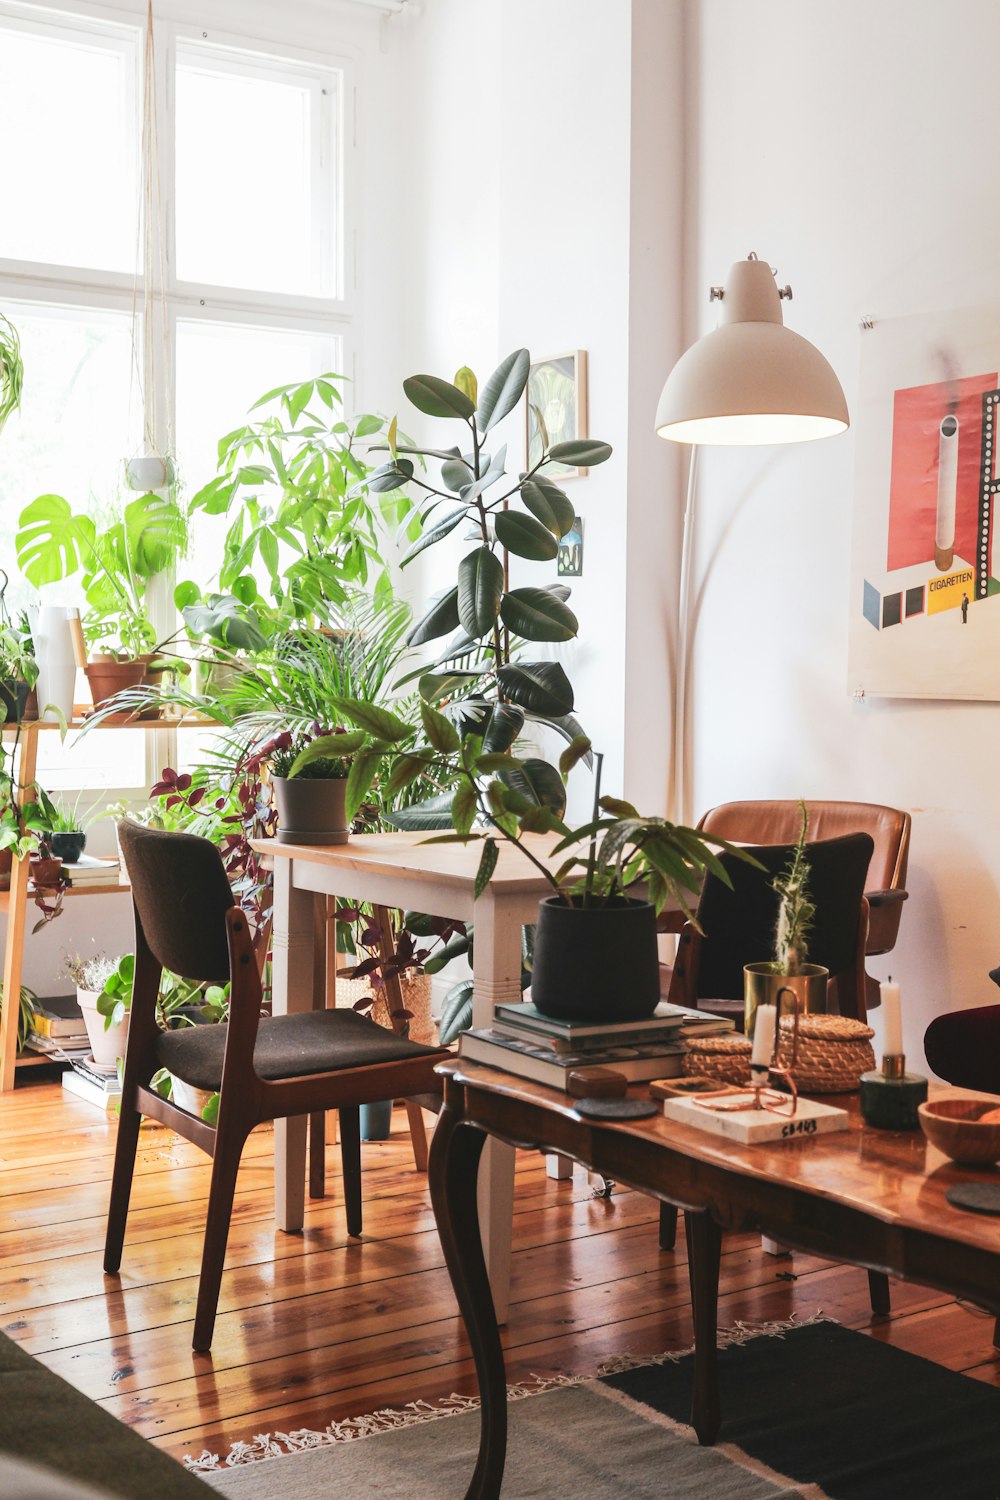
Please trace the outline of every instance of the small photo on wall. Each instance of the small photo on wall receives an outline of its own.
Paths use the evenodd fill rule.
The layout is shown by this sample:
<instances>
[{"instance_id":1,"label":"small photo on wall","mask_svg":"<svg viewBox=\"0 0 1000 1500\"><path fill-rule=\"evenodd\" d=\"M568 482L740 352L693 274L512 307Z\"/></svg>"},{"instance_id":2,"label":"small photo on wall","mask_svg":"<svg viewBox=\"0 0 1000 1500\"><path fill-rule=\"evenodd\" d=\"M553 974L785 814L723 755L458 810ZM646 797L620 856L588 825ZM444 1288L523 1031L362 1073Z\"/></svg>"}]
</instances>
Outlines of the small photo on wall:
<instances>
[{"instance_id":1,"label":"small photo on wall","mask_svg":"<svg viewBox=\"0 0 1000 1500\"><path fill-rule=\"evenodd\" d=\"M582 576L583 568L583 549L584 521L579 515L575 515L572 529L564 535L559 544L557 559L557 572L560 577Z\"/></svg>"},{"instance_id":2,"label":"small photo on wall","mask_svg":"<svg viewBox=\"0 0 1000 1500\"><path fill-rule=\"evenodd\" d=\"M530 468L538 462L544 450L558 443L587 437L587 351L577 351L535 361L530 366L527 388L526 415L526 467ZM557 481L586 476L588 469L553 463L546 466L544 476Z\"/></svg>"}]
</instances>

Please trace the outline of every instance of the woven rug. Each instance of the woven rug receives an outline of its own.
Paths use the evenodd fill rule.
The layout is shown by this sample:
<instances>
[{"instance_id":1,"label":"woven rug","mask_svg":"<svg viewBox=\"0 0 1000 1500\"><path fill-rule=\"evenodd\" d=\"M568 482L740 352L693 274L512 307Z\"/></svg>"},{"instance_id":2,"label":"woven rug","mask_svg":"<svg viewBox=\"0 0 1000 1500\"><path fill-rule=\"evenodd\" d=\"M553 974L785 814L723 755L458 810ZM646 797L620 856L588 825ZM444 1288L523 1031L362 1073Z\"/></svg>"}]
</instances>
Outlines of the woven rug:
<instances>
[{"instance_id":1,"label":"woven rug","mask_svg":"<svg viewBox=\"0 0 1000 1500\"><path fill-rule=\"evenodd\" d=\"M731 1335L720 1359L724 1422L717 1447L700 1448L687 1424L691 1389L691 1356L672 1356L583 1382L568 1382L512 1402L503 1497L518 1500L571 1496L575 1500L760 1500L782 1494L821 1500L996 1500L1000 1492L1000 1390L824 1321L803 1326L763 1329L764 1336ZM325 1433L266 1434L233 1450L224 1469L210 1453L189 1463L221 1494L243 1500L272 1500L292 1494L303 1500L460 1500L472 1475L478 1441L478 1412L456 1397L444 1410L420 1407L335 1425Z\"/></svg>"}]
</instances>

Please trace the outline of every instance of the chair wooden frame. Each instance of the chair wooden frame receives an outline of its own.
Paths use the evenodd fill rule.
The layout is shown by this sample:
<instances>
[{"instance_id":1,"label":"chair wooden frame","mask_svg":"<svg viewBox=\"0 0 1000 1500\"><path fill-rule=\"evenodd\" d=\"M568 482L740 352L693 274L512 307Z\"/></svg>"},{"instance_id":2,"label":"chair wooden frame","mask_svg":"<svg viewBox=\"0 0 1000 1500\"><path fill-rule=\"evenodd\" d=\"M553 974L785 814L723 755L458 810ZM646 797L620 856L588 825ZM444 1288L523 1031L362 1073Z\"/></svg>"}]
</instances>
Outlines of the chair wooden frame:
<instances>
[{"instance_id":1,"label":"chair wooden frame","mask_svg":"<svg viewBox=\"0 0 1000 1500\"><path fill-rule=\"evenodd\" d=\"M314 1114L335 1107L340 1113L348 1233L361 1233L361 1187L358 1113L360 1104L441 1092L433 1067L449 1054L442 1048L415 1057L278 1080L263 1079L254 1068L254 1053L261 1013L261 984L247 918L234 906L226 914L231 983L230 1012L222 1070L218 1116L215 1127L159 1095L149 1084L158 1067L156 1004L162 968L146 940L137 909L134 989L103 1266L108 1275L116 1275L120 1267L140 1124L144 1114L167 1126L212 1156L213 1164L193 1338L195 1352L208 1351L213 1334L238 1170L245 1140L257 1124L289 1116Z\"/></svg>"}]
</instances>

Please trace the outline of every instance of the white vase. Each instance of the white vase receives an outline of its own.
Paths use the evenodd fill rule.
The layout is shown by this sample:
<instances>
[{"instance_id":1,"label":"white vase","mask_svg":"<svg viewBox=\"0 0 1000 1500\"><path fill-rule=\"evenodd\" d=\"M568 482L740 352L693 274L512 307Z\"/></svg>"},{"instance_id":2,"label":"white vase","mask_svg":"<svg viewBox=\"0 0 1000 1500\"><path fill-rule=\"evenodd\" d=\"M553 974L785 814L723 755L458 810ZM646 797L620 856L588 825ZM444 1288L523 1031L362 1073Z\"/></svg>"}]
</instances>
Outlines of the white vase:
<instances>
[{"instance_id":1,"label":"white vase","mask_svg":"<svg viewBox=\"0 0 1000 1500\"><path fill-rule=\"evenodd\" d=\"M174 466L172 458L153 454L147 454L134 457L127 462L127 479L131 489L146 492L167 489L174 482Z\"/></svg>"},{"instance_id":2,"label":"white vase","mask_svg":"<svg viewBox=\"0 0 1000 1500\"><path fill-rule=\"evenodd\" d=\"M58 722L57 708L68 721L73 713L77 665L75 659L69 613L66 607L43 605L37 608L32 621L32 635L38 667L38 678L36 686L40 718L50 722Z\"/></svg>"},{"instance_id":3,"label":"white vase","mask_svg":"<svg viewBox=\"0 0 1000 1500\"><path fill-rule=\"evenodd\" d=\"M77 987L77 1000L82 1012L95 1063L101 1066L113 1067L119 1057L124 1057L128 1033L129 1013L126 1012L122 1022L105 1029L105 1017L96 1009L100 993Z\"/></svg>"}]
</instances>

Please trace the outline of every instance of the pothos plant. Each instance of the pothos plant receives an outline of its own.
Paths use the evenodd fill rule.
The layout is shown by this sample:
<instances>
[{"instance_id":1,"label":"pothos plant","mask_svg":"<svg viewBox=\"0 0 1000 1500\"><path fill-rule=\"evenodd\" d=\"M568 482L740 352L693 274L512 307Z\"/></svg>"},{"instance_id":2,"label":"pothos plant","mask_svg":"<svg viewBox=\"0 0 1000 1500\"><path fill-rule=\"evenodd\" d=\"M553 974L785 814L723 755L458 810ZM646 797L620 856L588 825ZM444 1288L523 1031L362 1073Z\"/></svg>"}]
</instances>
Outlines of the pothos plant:
<instances>
[{"instance_id":1,"label":"pothos plant","mask_svg":"<svg viewBox=\"0 0 1000 1500\"><path fill-rule=\"evenodd\" d=\"M544 446L539 460L515 478L507 473L507 445L493 447L490 434L518 406L526 388L530 364L529 350L520 349L505 357L480 390L473 371L463 367L452 382L424 373L403 381L410 403L427 416L458 422L465 428L461 443L446 449L416 447L399 442L395 418L387 431L390 460L367 479L370 490L413 488L420 492L419 521L424 528L401 560L402 567L464 525L474 546L459 561L456 583L440 595L407 638L413 648L458 632L439 657L418 673L421 695L434 706L451 699L453 716L481 737L488 752L507 750L529 717L543 719L570 741L578 735L572 686L559 662L524 659L520 643L562 643L576 637L578 625L564 585L510 587L508 553L537 563L556 560L560 539L573 527L574 507L567 495L544 472L549 464L598 465L612 456L609 443L589 438ZM416 472L415 460L438 462L440 479L434 484ZM459 662L478 650L488 667Z\"/></svg>"}]
</instances>

